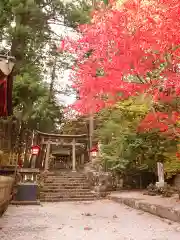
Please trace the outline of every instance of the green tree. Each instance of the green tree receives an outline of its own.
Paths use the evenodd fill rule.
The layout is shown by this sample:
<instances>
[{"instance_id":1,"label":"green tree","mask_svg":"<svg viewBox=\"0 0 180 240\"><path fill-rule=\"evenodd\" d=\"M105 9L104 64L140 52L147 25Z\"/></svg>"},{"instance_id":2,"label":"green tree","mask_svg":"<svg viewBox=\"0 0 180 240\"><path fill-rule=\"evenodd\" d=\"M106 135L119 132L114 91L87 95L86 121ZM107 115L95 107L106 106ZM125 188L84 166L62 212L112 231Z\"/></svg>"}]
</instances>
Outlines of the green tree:
<instances>
[{"instance_id":1,"label":"green tree","mask_svg":"<svg viewBox=\"0 0 180 240\"><path fill-rule=\"evenodd\" d=\"M16 117L22 122L26 123L26 126L30 129L38 129L42 131L51 131L55 130L57 126L61 124L63 116L62 110L63 110L62 106L57 102L53 95L49 98L49 86L45 83L41 82L38 77L34 76L33 80L27 73L22 76L18 76L14 84L14 105L15 107L14 112Z\"/></svg>"},{"instance_id":2,"label":"green tree","mask_svg":"<svg viewBox=\"0 0 180 240\"><path fill-rule=\"evenodd\" d=\"M13 55L16 59L16 64L14 72L14 83L13 94L14 114L19 120L20 124L19 133L19 139L18 141L21 148L23 144L24 134L27 130L38 129L42 131L56 131L62 123L63 113L63 108L62 103L57 100L57 94L64 91L64 89L56 91L56 85L54 82L54 78L53 68L55 71L55 75L58 75L57 66L61 69L69 67L69 61L64 61L69 57L63 54L56 54L56 58L59 64L54 67L55 60L50 67L49 63L54 57L54 50L52 51L54 44L59 44L61 37L53 31L52 24L59 28L64 28L64 25L70 27L75 27L78 22L82 23L86 21L88 14L85 13L85 2L80 5L69 3L59 0L52 0L48 1L44 0L2 0L0 3L0 50L1 54ZM45 83L45 80L49 80L50 84Z\"/></svg>"},{"instance_id":3,"label":"green tree","mask_svg":"<svg viewBox=\"0 0 180 240\"><path fill-rule=\"evenodd\" d=\"M60 28L64 26L73 27L78 23L82 23L87 21L89 6L83 1L79 1L75 4L71 3L64 3L64 1L54 0L47 1L45 0L2 0L0 4L0 40L2 48L1 53L8 53L16 57L16 67L14 73L16 77L14 84L14 105L16 109L21 109L21 113L23 113L22 120L33 110L34 102L36 102L38 97L42 98L44 93L44 97L47 101L47 85L45 88L43 81L45 75L53 81L52 71L49 63L52 59L55 52L51 50L56 42L60 41L61 36L59 36L51 29L51 24L53 24ZM66 63L63 54L59 55L56 54L56 58L59 63L59 68L67 67L68 63ZM51 97L53 100L51 104L57 102L55 98L56 93L53 88L53 93ZM52 92L53 83L50 90Z\"/></svg>"},{"instance_id":4,"label":"green tree","mask_svg":"<svg viewBox=\"0 0 180 240\"><path fill-rule=\"evenodd\" d=\"M88 123L88 119L84 117L79 117L75 119L70 119L65 121L62 127L62 130L63 134L87 134L88 136L88 130L89 132L88 126L89 128Z\"/></svg>"},{"instance_id":5,"label":"green tree","mask_svg":"<svg viewBox=\"0 0 180 240\"><path fill-rule=\"evenodd\" d=\"M140 100L136 99L130 99L119 103L109 109L105 109L99 116L101 124L96 134L98 139L102 145L102 164L108 169L116 171L123 173L133 173L146 170L155 172L157 160L158 161L166 162L168 158L167 157L167 153L175 154L177 150L177 139L170 139L165 135L161 134L157 131L143 132L139 132L138 129L140 122L144 117L151 109L151 104L149 100Z\"/></svg>"}]
</instances>

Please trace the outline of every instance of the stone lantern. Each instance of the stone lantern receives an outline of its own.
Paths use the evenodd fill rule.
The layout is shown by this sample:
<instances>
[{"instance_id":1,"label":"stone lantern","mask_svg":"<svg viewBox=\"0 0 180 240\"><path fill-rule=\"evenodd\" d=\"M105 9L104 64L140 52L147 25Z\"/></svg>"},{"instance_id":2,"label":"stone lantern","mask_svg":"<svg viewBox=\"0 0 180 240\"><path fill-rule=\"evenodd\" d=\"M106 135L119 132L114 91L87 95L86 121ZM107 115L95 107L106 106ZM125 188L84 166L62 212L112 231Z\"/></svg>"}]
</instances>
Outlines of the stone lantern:
<instances>
[{"instance_id":1,"label":"stone lantern","mask_svg":"<svg viewBox=\"0 0 180 240\"><path fill-rule=\"evenodd\" d=\"M93 163L95 163L97 159L98 153L98 148L97 147L93 147L90 151L92 162Z\"/></svg>"}]
</instances>

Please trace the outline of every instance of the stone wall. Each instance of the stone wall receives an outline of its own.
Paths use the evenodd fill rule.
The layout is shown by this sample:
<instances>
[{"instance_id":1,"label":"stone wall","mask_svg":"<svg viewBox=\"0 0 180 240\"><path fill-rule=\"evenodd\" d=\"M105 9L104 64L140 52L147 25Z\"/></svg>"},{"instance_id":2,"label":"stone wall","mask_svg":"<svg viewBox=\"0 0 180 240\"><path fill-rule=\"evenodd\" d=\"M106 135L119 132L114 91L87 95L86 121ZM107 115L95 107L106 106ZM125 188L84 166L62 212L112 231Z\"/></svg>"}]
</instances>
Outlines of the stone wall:
<instances>
[{"instance_id":1,"label":"stone wall","mask_svg":"<svg viewBox=\"0 0 180 240\"><path fill-rule=\"evenodd\" d=\"M10 177L0 176L0 216L4 213L7 208L12 196L13 179L14 178Z\"/></svg>"},{"instance_id":2,"label":"stone wall","mask_svg":"<svg viewBox=\"0 0 180 240\"><path fill-rule=\"evenodd\" d=\"M111 172L106 172L102 171L102 169L96 165L95 165L91 163L87 163L85 167L85 173L88 180L90 186L92 190L93 190L100 196L105 196L110 192L112 191L121 189L123 187L123 183L122 179L118 179L118 177L113 175Z\"/></svg>"}]
</instances>

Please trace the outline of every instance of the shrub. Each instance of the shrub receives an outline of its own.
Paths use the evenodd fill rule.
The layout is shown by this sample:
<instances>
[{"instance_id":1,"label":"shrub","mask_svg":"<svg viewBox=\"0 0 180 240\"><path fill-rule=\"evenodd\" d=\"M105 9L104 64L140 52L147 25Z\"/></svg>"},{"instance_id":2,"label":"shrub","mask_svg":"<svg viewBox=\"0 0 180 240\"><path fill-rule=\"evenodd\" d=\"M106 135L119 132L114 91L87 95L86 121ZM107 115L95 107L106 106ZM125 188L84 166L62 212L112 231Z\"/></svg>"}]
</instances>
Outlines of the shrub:
<instances>
[{"instance_id":1,"label":"shrub","mask_svg":"<svg viewBox=\"0 0 180 240\"><path fill-rule=\"evenodd\" d=\"M178 191L173 187L169 185L165 185L164 187L160 188L155 185L151 184L147 187L147 193L145 194L152 196L160 195L164 197L170 197L175 193Z\"/></svg>"}]
</instances>

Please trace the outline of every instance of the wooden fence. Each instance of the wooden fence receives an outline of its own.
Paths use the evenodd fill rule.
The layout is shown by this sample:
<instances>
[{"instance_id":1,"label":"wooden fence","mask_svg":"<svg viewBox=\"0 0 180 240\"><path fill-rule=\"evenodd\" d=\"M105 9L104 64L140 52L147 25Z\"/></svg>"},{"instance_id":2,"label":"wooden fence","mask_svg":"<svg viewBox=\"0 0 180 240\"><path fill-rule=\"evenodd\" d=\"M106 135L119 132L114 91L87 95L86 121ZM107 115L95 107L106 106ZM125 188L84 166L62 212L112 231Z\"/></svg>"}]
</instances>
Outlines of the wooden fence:
<instances>
[{"instance_id":1,"label":"wooden fence","mask_svg":"<svg viewBox=\"0 0 180 240\"><path fill-rule=\"evenodd\" d=\"M2 215L7 208L12 196L12 191L13 183L14 181L12 177L10 177L0 176L0 216Z\"/></svg>"}]
</instances>

